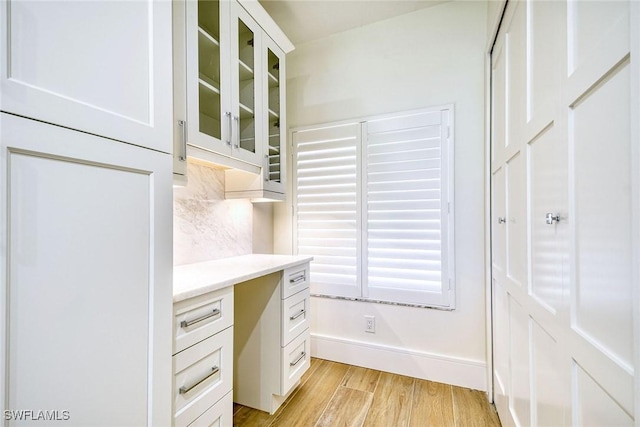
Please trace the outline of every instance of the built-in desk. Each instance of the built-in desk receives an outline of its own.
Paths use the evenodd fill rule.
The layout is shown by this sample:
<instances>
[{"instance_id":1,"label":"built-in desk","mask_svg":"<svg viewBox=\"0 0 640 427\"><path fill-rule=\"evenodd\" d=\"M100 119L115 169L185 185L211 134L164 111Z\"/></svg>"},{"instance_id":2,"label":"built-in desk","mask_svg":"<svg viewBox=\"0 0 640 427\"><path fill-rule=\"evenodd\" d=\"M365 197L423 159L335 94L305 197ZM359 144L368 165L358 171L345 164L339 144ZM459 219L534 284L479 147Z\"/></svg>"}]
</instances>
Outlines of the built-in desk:
<instances>
[{"instance_id":1,"label":"built-in desk","mask_svg":"<svg viewBox=\"0 0 640 427\"><path fill-rule=\"evenodd\" d=\"M273 413L287 397L309 366L310 353L309 314L309 263L313 258L306 256L260 255L255 254L174 267L174 338L173 347L174 395L174 426L219 424L232 426L232 402Z\"/></svg>"}]
</instances>

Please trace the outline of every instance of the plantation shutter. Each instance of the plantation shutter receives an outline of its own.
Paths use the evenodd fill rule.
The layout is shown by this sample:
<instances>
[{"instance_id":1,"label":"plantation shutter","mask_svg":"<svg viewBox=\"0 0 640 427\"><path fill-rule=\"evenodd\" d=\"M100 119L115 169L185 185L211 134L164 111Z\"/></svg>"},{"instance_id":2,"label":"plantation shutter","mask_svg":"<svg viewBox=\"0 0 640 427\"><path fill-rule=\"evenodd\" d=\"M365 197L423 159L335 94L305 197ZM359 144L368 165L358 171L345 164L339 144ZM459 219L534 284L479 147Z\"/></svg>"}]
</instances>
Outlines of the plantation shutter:
<instances>
[{"instance_id":1,"label":"plantation shutter","mask_svg":"<svg viewBox=\"0 0 640 427\"><path fill-rule=\"evenodd\" d=\"M435 108L370 118L357 122L321 125L293 131L294 174L295 248L298 254L314 256L311 266L311 294L377 301L449 308L454 308L453 195L453 151L451 134L451 108Z\"/></svg>"},{"instance_id":2,"label":"plantation shutter","mask_svg":"<svg viewBox=\"0 0 640 427\"><path fill-rule=\"evenodd\" d=\"M447 111L433 111L369 121L365 123L363 160L365 165L364 218L367 237L364 242L365 282L363 288L366 297L377 300L422 304L447 305L448 289L447 231L448 227L448 184Z\"/></svg>"},{"instance_id":3,"label":"plantation shutter","mask_svg":"<svg viewBox=\"0 0 640 427\"><path fill-rule=\"evenodd\" d=\"M361 295L359 246L361 241L359 234L360 222L358 207L359 177L357 162L360 140L360 123L350 123L345 125L325 127L293 133L293 140L296 170L295 175L296 188L295 195L295 203L297 214L297 253L314 256L314 260L311 264L312 292L329 295L355 297Z\"/></svg>"}]
</instances>

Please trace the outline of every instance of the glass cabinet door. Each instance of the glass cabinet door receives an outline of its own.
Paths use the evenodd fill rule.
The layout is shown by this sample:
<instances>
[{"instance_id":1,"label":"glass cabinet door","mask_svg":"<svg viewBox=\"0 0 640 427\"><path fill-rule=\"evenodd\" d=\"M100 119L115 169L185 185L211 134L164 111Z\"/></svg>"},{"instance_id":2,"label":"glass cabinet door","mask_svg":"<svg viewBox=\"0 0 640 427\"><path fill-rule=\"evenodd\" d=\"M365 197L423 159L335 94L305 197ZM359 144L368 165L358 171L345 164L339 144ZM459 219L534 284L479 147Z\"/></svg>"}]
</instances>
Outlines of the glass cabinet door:
<instances>
[{"instance_id":1,"label":"glass cabinet door","mask_svg":"<svg viewBox=\"0 0 640 427\"><path fill-rule=\"evenodd\" d=\"M267 124L268 152L265 152L265 169L264 177L267 186L276 187L270 189L277 189L277 186L284 183L284 174L285 170L284 163L284 151L286 135L284 121L284 83L284 54L271 39L265 36L266 62L265 72L266 74L266 86Z\"/></svg>"},{"instance_id":2,"label":"glass cabinet door","mask_svg":"<svg viewBox=\"0 0 640 427\"><path fill-rule=\"evenodd\" d=\"M256 164L260 164L259 160L261 151L257 129L260 121L259 115L260 107L257 103L258 83L256 77L261 66L259 58L261 30L255 22L239 4L234 2L232 8L235 12L233 26L237 43L232 67L235 67L234 78L234 111L232 135L233 141L233 155L243 160Z\"/></svg>"},{"instance_id":3,"label":"glass cabinet door","mask_svg":"<svg viewBox=\"0 0 640 427\"><path fill-rule=\"evenodd\" d=\"M221 100L221 63L220 40L220 1L200 0L198 5L198 90L199 132L220 140L222 139L221 114L222 109Z\"/></svg>"}]
</instances>

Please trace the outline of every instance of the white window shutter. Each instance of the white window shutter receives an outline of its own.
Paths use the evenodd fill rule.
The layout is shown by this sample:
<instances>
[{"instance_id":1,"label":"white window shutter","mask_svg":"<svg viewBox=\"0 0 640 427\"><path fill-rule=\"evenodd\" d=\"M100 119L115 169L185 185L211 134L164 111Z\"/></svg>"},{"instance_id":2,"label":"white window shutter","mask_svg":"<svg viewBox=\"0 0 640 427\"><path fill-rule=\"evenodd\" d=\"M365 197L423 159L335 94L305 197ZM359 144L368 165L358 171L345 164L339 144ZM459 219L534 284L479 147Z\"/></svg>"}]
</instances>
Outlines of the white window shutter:
<instances>
[{"instance_id":1,"label":"white window shutter","mask_svg":"<svg viewBox=\"0 0 640 427\"><path fill-rule=\"evenodd\" d=\"M294 204L296 208L295 245L299 254L312 255L312 294L448 308L454 308L453 193L453 167L452 108L447 107L369 118L359 122L329 124L293 131L294 173Z\"/></svg>"},{"instance_id":2,"label":"white window shutter","mask_svg":"<svg viewBox=\"0 0 640 427\"><path fill-rule=\"evenodd\" d=\"M297 250L299 254L312 255L315 260L311 263L312 293L350 297L360 296L360 239L358 232L360 225L358 199L359 187L358 158L360 138L360 123L351 123L342 125L293 132L295 174L295 204L297 208L296 235Z\"/></svg>"}]
</instances>

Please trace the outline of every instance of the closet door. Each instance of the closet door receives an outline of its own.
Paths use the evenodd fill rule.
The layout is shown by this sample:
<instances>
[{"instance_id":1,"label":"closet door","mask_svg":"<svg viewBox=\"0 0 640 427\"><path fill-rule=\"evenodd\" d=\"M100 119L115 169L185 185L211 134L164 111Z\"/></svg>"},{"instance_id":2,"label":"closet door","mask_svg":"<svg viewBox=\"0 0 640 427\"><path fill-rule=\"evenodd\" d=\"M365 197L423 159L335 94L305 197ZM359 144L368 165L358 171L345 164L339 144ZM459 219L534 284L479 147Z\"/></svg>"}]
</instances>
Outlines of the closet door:
<instances>
[{"instance_id":1,"label":"closet door","mask_svg":"<svg viewBox=\"0 0 640 427\"><path fill-rule=\"evenodd\" d=\"M492 196L494 372L497 408L504 426L634 425L634 408L633 311L633 296L639 284L632 281L633 262L632 219L639 215L632 203L632 193L637 192L639 183L631 179L632 150L630 90L639 77L630 74L630 2L571 1L567 2L526 1L509 3L492 56Z\"/></svg>"},{"instance_id":2,"label":"closet door","mask_svg":"<svg viewBox=\"0 0 640 427\"><path fill-rule=\"evenodd\" d=\"M8 179L0 180L0 234L3 251L0 255L0 356L0 403L5 426L41 424L21 421L11 411L58 411L53 416L67 420L62 424L72 426L169 426L171 418L171 264L171 155L161 153L2 113L0 117L0 174Z\"/></svg>"},{"instance_id":3,"label":"closet door","mask_svg":"<svg viewBox=\"0 0 640 427\"><path fill-rule=\"evenodd\" d=\"M0 93L0 110L77 130L170 153L172 148L171 2L158 1L51 1L13 0L0 3Z\"/></svg>"}]
</instances>

